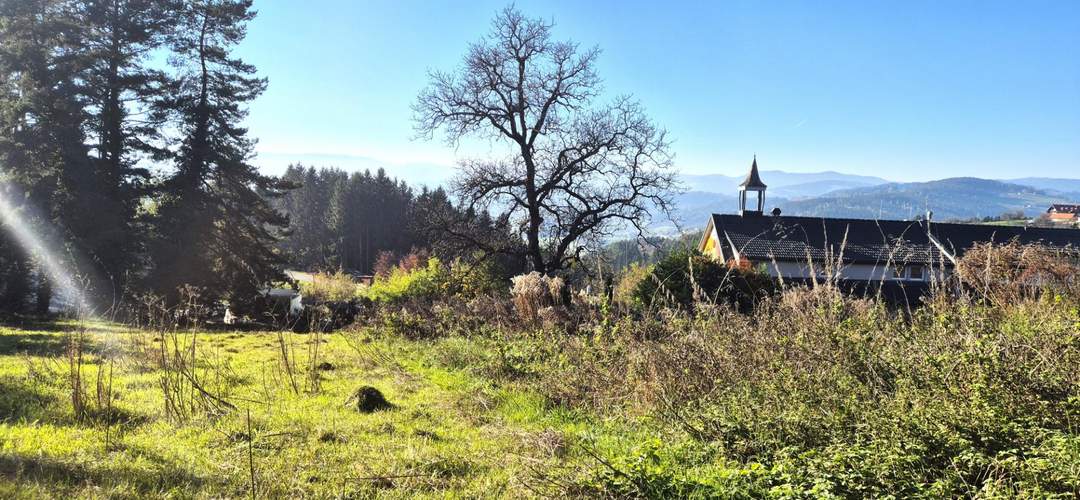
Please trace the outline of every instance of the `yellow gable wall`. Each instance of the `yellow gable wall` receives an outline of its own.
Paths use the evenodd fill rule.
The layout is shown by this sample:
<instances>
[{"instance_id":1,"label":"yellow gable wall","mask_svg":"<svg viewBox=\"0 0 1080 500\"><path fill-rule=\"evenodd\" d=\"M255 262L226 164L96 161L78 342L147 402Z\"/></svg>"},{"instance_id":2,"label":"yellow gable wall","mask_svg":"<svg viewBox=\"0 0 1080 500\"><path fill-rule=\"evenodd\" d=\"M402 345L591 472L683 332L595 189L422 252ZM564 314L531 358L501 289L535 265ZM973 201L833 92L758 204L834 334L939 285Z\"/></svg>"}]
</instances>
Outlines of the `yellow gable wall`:
<instances>
[{"instance_id":1,"label":"yellow gable wall","mask_svg":"<svg viewBox=\"0 0 1080 500\"><path fill-rule=\"evenodd\" d=\"M713 231L705 242L702 249L702 253L719 261L722 257L719 241L715 231Z\"/></svg>"}]
</instances>

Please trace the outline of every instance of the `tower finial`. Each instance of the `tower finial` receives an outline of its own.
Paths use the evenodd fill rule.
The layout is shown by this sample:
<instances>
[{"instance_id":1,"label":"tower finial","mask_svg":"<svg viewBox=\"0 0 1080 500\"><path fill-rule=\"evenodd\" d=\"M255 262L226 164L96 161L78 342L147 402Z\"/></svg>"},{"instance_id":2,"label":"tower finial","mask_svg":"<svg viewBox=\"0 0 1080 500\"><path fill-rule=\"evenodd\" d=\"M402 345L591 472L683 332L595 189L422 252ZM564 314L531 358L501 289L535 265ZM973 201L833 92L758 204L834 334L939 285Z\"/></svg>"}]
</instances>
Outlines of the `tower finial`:
<instances>
[{"instance_id":1,"label":"tower finial","mask_svg":"<svg viewBox=\"0 0 1080 500\"><path fill-rule=\"evenodd\" d=\"M765 189L766 185L761 181L756 162L756 153L751 168L743 182L739 185L741 189L750 189L752 190Z\"/></svg>"}]
</instances>

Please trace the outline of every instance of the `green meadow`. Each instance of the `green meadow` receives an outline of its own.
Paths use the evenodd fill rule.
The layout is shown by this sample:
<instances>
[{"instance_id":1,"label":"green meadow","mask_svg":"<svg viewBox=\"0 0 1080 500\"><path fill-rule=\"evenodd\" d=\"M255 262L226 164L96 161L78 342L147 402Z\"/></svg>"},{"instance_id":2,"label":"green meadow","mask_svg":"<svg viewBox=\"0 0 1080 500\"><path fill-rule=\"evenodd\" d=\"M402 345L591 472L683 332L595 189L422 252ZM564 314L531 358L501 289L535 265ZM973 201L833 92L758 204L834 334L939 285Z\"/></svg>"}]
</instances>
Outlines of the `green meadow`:
<instances>
[{"instance_id":1,"label":"green meadow","mask_svg":"<svg viewBox=\"0 0 1080 500\"><path fill-rule=\"evenodd\" d=\"M231 402L232 408L200 406L200 394L186 394L193 409L183 418L166 410L160 336L111 325L59 323L0 330L0 498L86 497L318 497L329 498L504 497L535 496L545 491L543 471L576 462L574 440L604 441L605 424L580 413L552 408L536 395L513 384L496 384L448 362L448 354L478 348L461 339L427 342L375 338L364 332L318 335L265 333L184 333L175 336L187 357L194 344L194 376L201 388ZM365 384L381 391L392 407L362 414L349 396ZM73 373L79 373L87 411L77 416L72 403ZM71 364L71 341L83 335L82 366ZM318 365L310 366L316 342Z\"/></svg>"}]
</instances>

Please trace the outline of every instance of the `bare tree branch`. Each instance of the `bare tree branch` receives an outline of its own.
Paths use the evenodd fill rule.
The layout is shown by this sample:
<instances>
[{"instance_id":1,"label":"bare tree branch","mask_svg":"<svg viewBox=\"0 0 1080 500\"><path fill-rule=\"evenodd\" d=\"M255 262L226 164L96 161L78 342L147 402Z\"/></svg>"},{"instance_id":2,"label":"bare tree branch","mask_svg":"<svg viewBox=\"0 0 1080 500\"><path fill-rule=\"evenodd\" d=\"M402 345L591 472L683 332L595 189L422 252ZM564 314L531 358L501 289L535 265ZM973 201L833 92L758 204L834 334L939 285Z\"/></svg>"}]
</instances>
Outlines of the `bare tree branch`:
<instances>
[{"instance_id":1,"label":"bare tree branch","mask_svg":"<svg viewBox=\"0 0 1080 500\"><path fill-rule=\"evenodd\" d=\"M642 237L655 210L670 215L673 194L677 189L667 133L651 122L637 102L625 95L599 107L594 103L600 92L600 80L594 69L599 49L580 50L578 44L551 40L552 24L539 19L529 19L511 6L497 14L489 34L470 46L461 67L452 73L431 72L429 86L421 92L413 108L417 135L430 139L439 131L452 145L469 136L482 136L510 146L513 155L503 160L464 160L452 190L471 209L496 210L509 227L517 227L525 245L519 249L537 272L559 271L575 262L587 243L600 241L629 226ZM485 241L474 241L478 248L485 248Z\"/></svg>"}]
</instances>

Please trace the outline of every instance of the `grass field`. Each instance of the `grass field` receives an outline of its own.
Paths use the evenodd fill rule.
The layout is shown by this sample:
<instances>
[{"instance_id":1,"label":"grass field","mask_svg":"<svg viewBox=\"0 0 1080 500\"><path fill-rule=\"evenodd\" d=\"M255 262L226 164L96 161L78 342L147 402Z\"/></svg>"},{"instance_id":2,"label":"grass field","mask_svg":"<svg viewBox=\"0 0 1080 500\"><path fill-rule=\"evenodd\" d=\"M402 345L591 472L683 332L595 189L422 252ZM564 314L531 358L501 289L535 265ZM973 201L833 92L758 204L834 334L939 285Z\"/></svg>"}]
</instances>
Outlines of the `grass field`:
<instances>
[{"instance_id":1,"label":"grass field","mask_svg":"<svg viewBox=\"0 0 1080 500\"><path fill-rule=\"evenodd\" d=\"M166 411L162 380L173 380L162 370L161 338L152 333L129 331L115 325L58 323L19 328L0 328L0 498L72 497L251 497L253 485L257 497L420 497L535 496L540 486L538 471L573 465L580 457L574 442L614 443L604 429L612 425L572 411L548 408L541 398L511 384L498 384L443 362L447 354L476 348L463 339L424 342L370 338L364 333L312 335L265 333L207 333L178 335L175 340L185 356L194 342L196 357L194 376L201 387L233 404L235 408L200 412L199 395L189 386L192 414L184 419ZM379 388L394 407L365 415L347 400L362 384ZM86 336L83 364L74 368L68 355L71 339L81 332ZM73 373L80 373L86 410L78 419L72 402ZM622 422L618 430L619 440L631 439L633 432ZM292 364L286 368L282 353L283 342Z\"/></svg>"},{"instance_id":2,"label":"grass field","mask_svg":"<svg viewBox=\"0 0 1080 500\"><path fill-rule=\"evenodd\" d=\"M1080 303L1073 289L1027 297L997 282L982 301L940 294L911 312L892 311L880 302L846 297L832 288L794 289L758 305L752 314L714 307L694 313L665 310L654 317L602 314L578 324L509 323L478 310L434 304L428 317L398 309L333 334L135 331L107 323L61 323L0 328L0 498L112 497L117 498L519 498L523 497L690 498L1076 498L1080 493ZM382 392L391 406L373 412L353 396L367 386Z\"/></svg>"}]
</instances>

